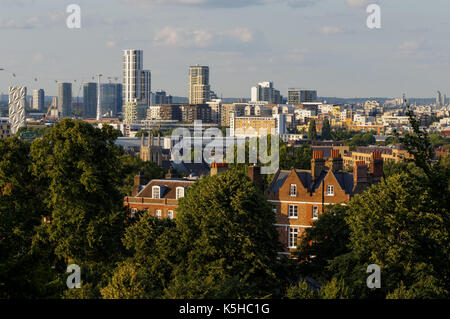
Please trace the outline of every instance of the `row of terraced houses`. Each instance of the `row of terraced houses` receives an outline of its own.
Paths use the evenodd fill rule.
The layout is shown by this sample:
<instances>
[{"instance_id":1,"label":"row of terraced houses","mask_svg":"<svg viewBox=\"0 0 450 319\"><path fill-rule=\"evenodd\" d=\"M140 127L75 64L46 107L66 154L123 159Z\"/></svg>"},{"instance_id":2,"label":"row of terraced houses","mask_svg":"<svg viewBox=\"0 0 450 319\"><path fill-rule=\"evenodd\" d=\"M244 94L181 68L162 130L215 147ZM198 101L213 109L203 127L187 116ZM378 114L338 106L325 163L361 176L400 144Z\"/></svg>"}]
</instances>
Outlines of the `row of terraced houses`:
<instances>
[{"instance_id":1,"label":"row of terraced houses","mask_svg":"<svg viewBox=\"0 0 450 319\"><path fill-rule=\"evenodd\" d=\"M371 185L380 181L383 175L383 160L379 152L372 153L370 163L356 162L353 173L344 171L343 160L338 150L332 150L330 158L325 159L322 151L314 151L311 163L311 170L279 170L274 176L269 186L265 191L266 198L272 205L274 214L276 214L276 226L279 233L280 242L284 245L284 250L280 254L289 255L298 245L299 239L303 231L313 225L327 205L338 204L346 204L354 195L363 191ZM138 211L144 210L157 218L176 218L176 211L179 199L184 197L189 188L196 181L177 178L158 179L147 182L141 173L135 177L134 189L131 196L125 197L124 204L129 210L132 216ZM259 167L250 166L248 174L257 186L261 187L262 178ZM212 163L211 174L216 174L227 167L222 164Z\"/></svg>"}]
</instances>

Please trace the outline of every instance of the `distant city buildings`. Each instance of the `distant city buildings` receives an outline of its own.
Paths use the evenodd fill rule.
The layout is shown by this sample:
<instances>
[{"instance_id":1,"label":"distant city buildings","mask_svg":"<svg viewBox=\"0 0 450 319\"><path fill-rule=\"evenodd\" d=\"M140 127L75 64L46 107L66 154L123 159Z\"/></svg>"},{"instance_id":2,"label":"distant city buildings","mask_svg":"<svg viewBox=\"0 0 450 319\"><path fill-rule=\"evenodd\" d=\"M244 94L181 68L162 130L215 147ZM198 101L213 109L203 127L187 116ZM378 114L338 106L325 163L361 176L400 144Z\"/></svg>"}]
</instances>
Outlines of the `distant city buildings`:
<instances>
[{"instance_id":1,"label":"distant city buildings","mask_svg":"<svg viewBox=\"0 0 450 319\"><path fill-rule=\"evenodd\" d=\"M88 83L83 83L83 106L84 108L83 113L83 117L86 118L94 118L96 117L97 107L97 83L90 82Z\"/></svg>"},{"instance_id":2,"label":"distant city buildings","mask_svg":"<svg viewBox=\"0 0 450 319\"><path fill-rule=\"evenodd\" d=\"M123 103L122 92L123 91L122 84L116 83L105 83L100 85L101 88L100 93L100 98L101 110L102 114L108 117L113 117L117 116L117 114L122 112L122 107Z\"/></svg>"},{"instance_id":3,"label":"distant city buildings","mask_svg":"<svg viewBox=\"0 0 450 319\"><path fill-rule=\"evenodd\" d=\"M63 117L68 117L72 116L72 83L58 83L58 111L61 115Z\"/></svg>"},{"instance_id":4,"label":"distant city buildings","mask_svg":"<svg viewBox=\"0 0 450 319\"><path fill-rule=\"evenodd\" d=\"M251 102L266 102L269 104L280 104L282 103L282 99L280 93L280 91L275 89L272 81L269 82L261 82L259 83L251 89Z\"/></svg>"},{"instance_id":5,"label":"distant city buildings","mask_svg":"<svg viewBox=\"0 0 450 319\"><path fill-rule=\"evenodd\" d=\"M3 139L7 138L11 136L11 126L8 118L0 118L0 139Z\"/></svg>"},{"instance_id":6,"label":"distant city buildings","mask_svg":"<svg viewBox=\"0 0 450 319\"><path fill-rule=\"evenodd\" d=\"M45 99L45 94L43 89L34 89L33 92L32 109L42 111L44 111L45 107L44 101Z\"/></svg>"},{"instance_id":7,"label":"distant city buildings","mask_svg":"<svg viewBox=\"0 0 450 319\"><path fill-rule=\"evenodd\" d=\"M166 92L162 90L159 90L155 92L152 99L152 105L156 105L171 104L173 103L173 100L171 95L167 95L167 93Z\"/></svg>"},{"instance_id":8,"label":"distant city buildings","mask_svg":"<svg viewBox=\"0 0 450 319\"><path fill-rule=\"evenodd\" d=\"M189 104L204 104L210 100L210 95L211 89L210 91L209 75L210 75L208 66L203 66L197 65L189 67Z\"/></svg>"},{"instance_id":9,"label":"distant city buildings","mask_svg":"<svg viewBox=\"0 0 450 319\"><path fill-rule=\"evenodd\" d=\"M313 90L307 90L301 89L291 88L289 89L288 90L288 104L294 105L299 104L301 104L305 102L316 102L317 100L317 91Z\"/></svg>"}]
</instances>

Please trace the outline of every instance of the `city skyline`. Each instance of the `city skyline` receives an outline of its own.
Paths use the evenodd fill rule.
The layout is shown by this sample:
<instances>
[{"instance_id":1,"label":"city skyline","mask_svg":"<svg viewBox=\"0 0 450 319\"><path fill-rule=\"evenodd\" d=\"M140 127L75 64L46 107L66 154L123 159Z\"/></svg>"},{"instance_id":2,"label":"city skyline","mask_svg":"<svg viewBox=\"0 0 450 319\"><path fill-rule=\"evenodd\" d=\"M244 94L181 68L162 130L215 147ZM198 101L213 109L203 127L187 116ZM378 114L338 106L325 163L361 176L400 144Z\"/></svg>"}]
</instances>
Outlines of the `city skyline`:
<instances>
[{"instance_id":1,"label":"city skyline","mask_svg":"<svg viewBox=\"0 0 450 319\"><path fill-rule=\"evenodd\" d=\"M75 91L84 82L90 81L95 74L102 73L105 79L118 77L117 83L122 83L122 68L123 50L135 48L143 50L146 57L145 68L151 70L153 91L162 89L174 96L188 97L188 67L197 64L210 66L210 83L216 93L225 97L250 97L250 88L256 83L271 80L285 98L289 87L312 88L319 90L319 96L354 97L378 96L383 97L399 97L404 91L407 96L432 97L436 91L447 92L444 82L450 66L448 57L449 45L441 39L450 28L445 16L450 5L442 0L435 1L432 6L420 6L421 1L411 1L406 5L400 2L352 0L332 1L234 1L169 1L165 4L154 5L155 1L126 0L110 2L106 8L103 2L77 1L81 8L82 27L78 30L68 29L64 23L68 15L65 11L67 4L28 0L17 1L1 0L1 5L8 5L8 17L4 10L0 14L0 33L4 42L12 44L1 53L0 92L6 94L9 86L27 86L30 92L37 88L43 88L48 96L58 95L56 82L73 82ZM366 27L366 4L378 2L382 10L382 29L371 30Z\"/></svg>"}]
</instances>

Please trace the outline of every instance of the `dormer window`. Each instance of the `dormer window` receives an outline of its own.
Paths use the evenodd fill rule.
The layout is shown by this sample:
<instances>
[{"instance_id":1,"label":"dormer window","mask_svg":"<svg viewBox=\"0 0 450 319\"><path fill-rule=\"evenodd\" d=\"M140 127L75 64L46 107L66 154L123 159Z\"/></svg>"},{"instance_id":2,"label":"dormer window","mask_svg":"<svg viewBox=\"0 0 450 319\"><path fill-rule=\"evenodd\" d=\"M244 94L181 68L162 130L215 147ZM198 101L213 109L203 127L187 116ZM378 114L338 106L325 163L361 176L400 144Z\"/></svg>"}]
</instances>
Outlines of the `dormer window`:
<instances>
[{"instance_id":1,"label":"dormer window","mask_svg":"<svg viewBox=\"0 0 450 319\"><path fill-rule=\"evenodd\" d=\"M153 186L152 189L152 198L155 199L159 199L160 197L160 187L158 186Z\"/></svg>"},{"instance_id":2,"label":"dormer window","mask_svg":"<svg viewBox=\"0 0 450 319\"><path fill-rule=\"evenodd\" d=\"M183 187L177 187L176 190L176 199L179 199L184 197L185 195L185 188Z\"/></svg>"},{"instance_id":3,"label":"dormer window","mask_svg":"<svg viewBox=\"0 0 450 319\"><path fill-rule=\"evenodd\" d=\"M297 196L297 185L295 184L291 184L290 187L290 196Z\"/></svg>"},{"instance_id":4,"label":"dormer window","mask_svg":"<svg viewBox=\"0 0 450 319\"><path fill-rule=\"evenodd\" d=\"M328 185L327 187L327 191L326 195L329 196L334 196L334 186L332 185Z\"/></svg>"}]
</instances>

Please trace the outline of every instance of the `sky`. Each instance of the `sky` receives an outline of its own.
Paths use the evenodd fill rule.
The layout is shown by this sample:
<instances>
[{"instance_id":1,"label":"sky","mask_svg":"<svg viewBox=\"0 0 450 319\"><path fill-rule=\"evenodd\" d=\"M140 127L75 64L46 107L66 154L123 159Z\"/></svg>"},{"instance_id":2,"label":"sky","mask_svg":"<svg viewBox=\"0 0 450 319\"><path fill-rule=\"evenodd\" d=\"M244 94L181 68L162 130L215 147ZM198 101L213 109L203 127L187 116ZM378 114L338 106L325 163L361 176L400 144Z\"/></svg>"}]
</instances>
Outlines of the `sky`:
<instances>
[{"instance_id":1,"label":"sky","mask_svg":"<svg viewBox=\"0 0 450 319\"><path fill-rule=\"evenodd\" d=\"M197 64L210 66L210 87L221 97L249 97L252 86L261 81L272 81L285 97L289 87L316 89L319 96L352 97L399 97L404 93L410 97L434 97L437 89L449 96L450 44L448 38L450 27L450 0L174 0L0 0L0 69L0 92L7 93L8 85L26 85L29 93L36 88L43 88L47 95L57 95L56 81L73 82L73 96L80 95L80 82L92 80L92 76L100 73L107 79L122 81L123 49L144 49L144 68L152 71L152 91L162 89L175 96L188 96L188 67ZM374 2L381 7L381 29L369 29L365 23L369 15L365 9ZM68 29L66 7L71 4L78 4L81 9L81 29Z\"/></svg>"}]
</instances>

